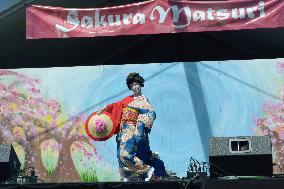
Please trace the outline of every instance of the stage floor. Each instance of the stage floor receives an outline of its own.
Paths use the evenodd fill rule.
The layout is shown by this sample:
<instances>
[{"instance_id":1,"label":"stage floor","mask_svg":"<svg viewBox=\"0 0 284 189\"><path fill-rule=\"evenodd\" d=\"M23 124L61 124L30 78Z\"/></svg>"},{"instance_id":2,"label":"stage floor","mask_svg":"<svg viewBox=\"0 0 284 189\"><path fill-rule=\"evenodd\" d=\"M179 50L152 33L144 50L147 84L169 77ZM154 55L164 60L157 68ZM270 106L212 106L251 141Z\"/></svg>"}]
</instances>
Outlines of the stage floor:
<instances>
[{"instance_id":1,"label":"stage floor","mask_svg":"<svg viewBox=\"0 0 284 189\"><path fill-rule=\"evenodd\" d=\"M193 183L191 181L189 184L188 180L177 180L154 182L108 182L86 183L45 183L23 184L1 184L0 188L12 189L16 188L33 189L39 188L50 189L108 189L168 189L284 189L284 178L276 178L270 177L268 178L250 178L228 179L207 179L199 180Z\"/></svg>"}]
</instances>

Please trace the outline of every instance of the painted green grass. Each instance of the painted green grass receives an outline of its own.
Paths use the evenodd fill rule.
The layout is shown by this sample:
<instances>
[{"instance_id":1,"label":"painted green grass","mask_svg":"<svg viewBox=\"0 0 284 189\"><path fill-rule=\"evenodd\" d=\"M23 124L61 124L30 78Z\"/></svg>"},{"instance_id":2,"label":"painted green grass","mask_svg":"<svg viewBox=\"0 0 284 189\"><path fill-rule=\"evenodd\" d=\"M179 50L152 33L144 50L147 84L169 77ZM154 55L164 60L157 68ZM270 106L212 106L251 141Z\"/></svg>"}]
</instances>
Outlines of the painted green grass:
<instances>
[{"instance_id":1,"label":"painted green grass","mask_svg":"<svg viewBox=\"0 0 284 189\"><path fill-rule=\"evenodd\" d=\"M80 146L80 147L85 149L89 151L91 150L87 144L85 144L85 146L83 142L77 142L77 145L71 145L71 150L70 148L71 155L75 168L79 175L82 182L94 182L98 181L98 180L95 169L95 163L93 159L91 158L88 159L85 155L82 149L81 149L75 146Z\"/></svg>"},{"instance_id":2,"label":"painted green grass","mask_svg":"<svg viewBox=\"0 0 284 189\"><path fill-rule=\"evenodd\" d=\"M57 143L56 142L54 139L50 139L52 140L44 141L41 145L41 152L42 162L44 166L47 171L47 175L49 176L53 175L54 172L57 166L58 161L59 157L59 153L58 151L53 149L50 145L53 144L53 145Z\"/></svg>"},{"instance_id":3,"label":"painted green grass","mask_svg":"<svg viewBox=\"0 0 284 189\"><path fill-rule=\"evenodd\" d=\"M43 164L47 171L48 176L54 175L53 174L55 170L57 165L58 155L58 154L51 152L45 152L41 154L44 154L42 159Z\"/></svg>"},{"instance_id":4,"label":"painted green grass","mask_svg":"<svg viewBox=\"0 0 284 189\"><path fill-rule=\"evenodd\" d=\"M95 173L91 171L86 171L82 172L80 175L79 173L80 177L80 180L84 182L96 182L98 181L97 177Z\"/></svg>"},{"instance_id":5,"label":"painted green grass","mask_svg":"<svg viewBox=\"0 0 284 189\"><path fill-rule=\"evenodd\" d=\"M98 180L101 182L111 182L120 181L120 176L117 167L112 167L105 162L99 162L101 163L97 164L96 169Z\"/></svg>"},{"instance_id":6,"label":"painted green grass","mask_svg":"<svg viewBox=\"0 0 284 189\"><path fill-rule=\"evenodd\" d=\"M15 148L15 151L19 160L21 164L21 165L20 169L23 170L25 166L25 151L23 146L15 142L12 143L14 150Z\"/></svg>"},{"instance_id":7,"label":"painted green grass","mask_svg":"<svg viewBox=\"0 0 284 189\"><path fill-rule=\"evenodd\" d=\"M116 181L120 181L120 178L117 167L113 167L103 160L99 160L96 154L94 154L94 147L86 143L77 141L74 145L73 143L71 146L71 150L70 148L71 155L75 168L79 175L82 182L99 182Z\"/></svg>"},{"instance_id":8,"label":"painted green grass","mask_svg":"<svg viewBox=\"0 0 284 189\"><path fill-rule=\"evenodd\" d=\"M106 181L104 182L111 181L120 181L120 177L118 171L114 168L111 167L104 162L100 161L95 158L91 159L86 158L82 152L81 154L78 150L72 154L72 158L76 169L80 177L80 180L84 182L101 182Z\"/></svg>"}]
</instances>

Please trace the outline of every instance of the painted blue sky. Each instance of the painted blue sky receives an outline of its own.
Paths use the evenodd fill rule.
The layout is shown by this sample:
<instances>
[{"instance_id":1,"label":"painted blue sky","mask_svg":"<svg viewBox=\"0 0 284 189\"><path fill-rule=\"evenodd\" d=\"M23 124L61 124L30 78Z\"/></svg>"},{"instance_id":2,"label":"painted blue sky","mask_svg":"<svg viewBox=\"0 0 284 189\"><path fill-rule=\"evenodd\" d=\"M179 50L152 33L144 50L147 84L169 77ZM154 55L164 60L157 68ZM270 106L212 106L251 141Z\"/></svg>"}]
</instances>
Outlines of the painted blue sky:
<instances>
[{"instance_id":1,"label":"painted blue sky","mask_svg":"<svg viewBox=\"0 0 284 189\"><path fill-rule=\"evenodd\" d=\"M155 110L157 115L150 137L151 150L159 152L165 164L167 169L175 172L180 176L185 176L190 156L202 161L207 161L208 155L208 137L215 136L251 136L255 127L254 118L263 116L263 103L268 102L278 102L281 98L278 93L283 84L283 76L277 72L278 63L283 62L282 58L273 60L255 60L211 62L200 62L156 63L144 65L127 65L57 68L41 69L18 69L19 73L41 80L41 94L47 98L55 99L62 103L65 111L71 116L84 112L88 115L107 104L117 101L130 94L125 84L125 78L129 72L139 72L146 80L143 92L149 99ZM105 142L95 142L94 144L101 156L105 158L113 167L117 167L115 136Z\"/></svg>"},{"instance_id":2,"label":"painted blue sky","mask_svg":"<svg viewBox=\"0 0 284 189\"><path fill-rule=\"evenodd\" d=\"M20 1L21 0L0 0L0 12L1 12L7 9L13 5Z\"/></svg>"}]
</instances>

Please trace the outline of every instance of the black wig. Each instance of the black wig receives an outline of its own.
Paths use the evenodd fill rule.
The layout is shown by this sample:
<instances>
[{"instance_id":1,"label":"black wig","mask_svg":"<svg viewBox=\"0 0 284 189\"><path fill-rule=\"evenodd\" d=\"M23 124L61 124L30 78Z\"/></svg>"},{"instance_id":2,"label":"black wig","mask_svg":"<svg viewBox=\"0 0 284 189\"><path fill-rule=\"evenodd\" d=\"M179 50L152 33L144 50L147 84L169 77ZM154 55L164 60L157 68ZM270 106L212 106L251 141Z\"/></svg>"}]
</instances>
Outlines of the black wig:
<instances>
[{"instance_id":1,"label":"black wig","mask_svg":"<svg viewBox=\"0 0 284 189\"><path fill-rule=\"evenodd\" d=\"M140 84L142 88L143 86L144 88L144 80L145 82L144 78L139 75L139 73L134 72L132 73L131 73L127 76L126 81L127 87L128 85L129 90L131 90L131 89L130 85L134 82L136 82Z\"/></svg>"}]
</instances>

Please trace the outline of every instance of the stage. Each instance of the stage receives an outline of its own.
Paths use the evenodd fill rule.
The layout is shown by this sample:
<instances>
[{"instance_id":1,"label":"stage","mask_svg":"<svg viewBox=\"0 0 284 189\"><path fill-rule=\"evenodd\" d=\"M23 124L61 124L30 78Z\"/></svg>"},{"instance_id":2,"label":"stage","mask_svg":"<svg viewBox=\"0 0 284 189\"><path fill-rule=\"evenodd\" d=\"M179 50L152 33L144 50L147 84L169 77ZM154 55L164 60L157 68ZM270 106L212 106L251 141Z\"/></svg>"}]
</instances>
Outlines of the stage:
<instances>
[{"instance_id":1,"label":"stage","mask_svg":"<svg viewBox=\"0 0 284 189\"><path fill-rule=\"evenodd\" d=\"M270 177L272 178L261 178L247 179L243 178L239 179L207 179L203 184L202 189L283 189L284 187L284 178L276 178Z\"/></svg>"},{"instance_id":2,"label":"stage","mask_svg":"<svg viewBox=\"0 0 284 189\"><path fill-rule=\"evenodd\" d=\"M20 188L29 188L33 189L37 188L60 189L58 188L75 189L79 188L82 189L114 189L112 188L121 189L167 189L228 189L284 189L284 178L265 177L267 178L250 178L228 179L207 179L199 180L193 183L188 183L188 180L183 180L152 182L109 182L87 183L46 183L24 184L1 184L0 187L9 189Z\"/></svg>"}]
</instances>

